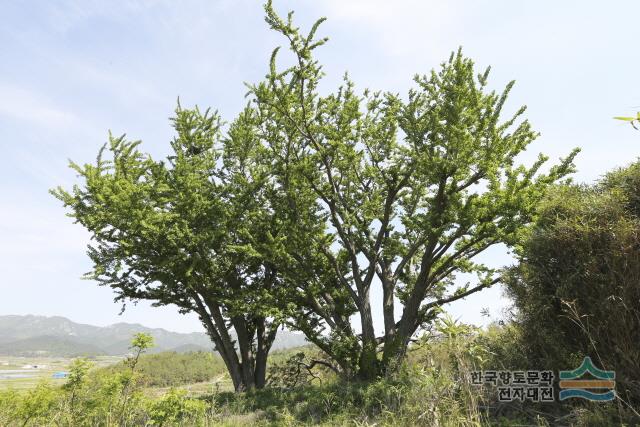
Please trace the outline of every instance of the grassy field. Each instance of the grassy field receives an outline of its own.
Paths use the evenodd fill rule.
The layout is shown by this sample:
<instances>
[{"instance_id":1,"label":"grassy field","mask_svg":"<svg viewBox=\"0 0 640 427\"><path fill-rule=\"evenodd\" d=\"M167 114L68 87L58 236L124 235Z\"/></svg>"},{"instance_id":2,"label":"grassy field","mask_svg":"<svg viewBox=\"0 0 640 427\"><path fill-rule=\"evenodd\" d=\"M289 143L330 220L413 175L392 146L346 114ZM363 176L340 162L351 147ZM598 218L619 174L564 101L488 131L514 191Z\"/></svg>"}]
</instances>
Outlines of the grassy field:
<instances>
[{"instance_id":1,"label":"grassy field","mask_svg":"<svg viewBox=\"0 0 640 427\"><path fill-rule=\"evenodd\" d=\"M63 385L68 380L52 378L55 372L67 372L74 358L54 357L20 357L0 356L0 390L7 390L26 391L34 388L44 380L56 387ZM164 395L173 387L178 386L186 391L189 396L194 397L229 391L233 391L233 385L227 373L222 369L213 369L211 373L212 378L206 381L186 382L180 381L164 386L151 385L144 387L145 393L150 397L156 397ZM89 359L94 365L92 370L97 371L105 369L115 370L125 358L118 356L100 356ZM153 357L158 355L143 356L142 362ZM184 359L189 359L190 355L184 355ZM153 375L158 375L156 370Z\"/></svg>"},{"instance_id":2,"label":"grassy field","mask_svg":"<svg viewBox=\"0 0 640 427\"><path fill-rule=\"evenodd\" d=\"M24 390L34 388L42 379L47 379L54 385L62 385L66 379L56 379L52 378L54 373L62 371L66 372L73 359L61 357L22 357L0 356L0 390L10 388L16 390ZM95 367L105 367L116 363L122 360L122 357L114 356L101 356L90 359L95 363ZM33 366L39 366L35 369Z\"/></svg>"},{"instance_id":3,"label":"grassy field","mask_svg":"<svg viewBox=\"0 0 640 427\"><path fill-rule=\"evenodd\" d=\"M24 357L0 356L0 390L10 389L20 391L33 389L44 380L55 387L63 385L67 380L52 378L56 372L67 372L71 363L76 358L54 357ZM211 371L211 378L205 381L186 382L178 380L165 386L149 385L144 388L146 394L152 397L162 396L173 387L178 386L187 391L189 396L199 396L234 390L232 383L223 367L215 365ZM143 367L150 361L164 356L170 361L166 370L173 368L179 363L195 361L197 353L178 355L169 352L143 356L141 363ZM89 358L93 365L92 371L108 370L115 371L125 358L121 356L99 356ZM161 375L162 368L154 367L154 371L149 376L153 378Z\"/></svg>"}]
</instances>

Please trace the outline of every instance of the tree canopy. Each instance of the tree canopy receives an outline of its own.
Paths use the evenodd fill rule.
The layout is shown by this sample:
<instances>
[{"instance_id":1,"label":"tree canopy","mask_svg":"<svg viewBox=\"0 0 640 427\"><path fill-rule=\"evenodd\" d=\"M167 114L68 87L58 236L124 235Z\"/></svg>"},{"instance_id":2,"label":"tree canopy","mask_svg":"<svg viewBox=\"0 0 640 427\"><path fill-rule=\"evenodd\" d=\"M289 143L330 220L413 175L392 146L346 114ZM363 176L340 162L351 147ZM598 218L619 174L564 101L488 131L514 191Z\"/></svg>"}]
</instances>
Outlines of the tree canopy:
<instances>
[{"instance_id":1,"label":"tree canopy","mask_svg":"<svg viewBox=\"0 0 640 427\"><path fill-rule=\"evenodd\" d=\"M114 289L117 301L150 300L155 305L175 304L183 312L197 313L228 368L237 390L264 385L267 354L277 331L278 323L273 314L274 302L270 290L279 285L280 278L272 266L252 252L251 247L268 233L272 222L269 204L265 197L265 173L254 166L258 153L243 133L247 116L241 114L223 137L219 116L214 113L178 107L173 123L177 136L171 143L173 154L161 162L138 150L140 142L129 142L123 137L110 137L109 143L100 150L95 164L71 165L84 181L83 186L75 186L70 193L60 187L52 192L70 208L72 217L92 233L88 254L95 265L88 277Z\"/></svg>"},{"instance_id":2,"label":"tree canopy","mask_svg":"<svg viewBox=\"0 0 640 427\"><path fill-rule=\"evenodd\" d=\"M279 191L294 210L288 213L289 226L286 239L281 239L278 253L287 254L279 264L296 285L305 316L292 322L329 353L340 359L345 345L361 376L368 378L384 370L395 360L401 359L411 337L420 326L433 320L442 305L462 298L500 281L498 273L475 259L478 254L495 244L515 245L522 230L532 221L536 205L550 186L571 172L575 150L545 173L540 171L547 158L541 154L533 166L516 165L516 158L538 135L526 120L521 120L525 107L505 119L501 114L513 81L500 94L487 89L489 69L477 75L472 61L456 51L437 71L415 77L414 86L405 98L391 92L356 91L354 83L345 75L343 86L328 95L318 89L324 71L312 54L328 40L315 37L322 19L316 22L306 36L293 24L291 12L285 20L277 15L269 1L265 8L269 25L286 39L294 65L284 69L277 68L278 48L272 54L269 73L264 81L250 86L252 106L261 119L255 133L271 153L271 171L277 179ZM383 290L384 335L376 338L372 318L370 289L379 285ZM478 283L452 289L456 273L476 273ZM348 319L351 313L357 313L361 334L355 335ZM309 271L318 273L315 281L309 277ZM382 359L376 355L382 345ZM396 313L397 301L403 309Z\"/></svg>"}]
</instances>

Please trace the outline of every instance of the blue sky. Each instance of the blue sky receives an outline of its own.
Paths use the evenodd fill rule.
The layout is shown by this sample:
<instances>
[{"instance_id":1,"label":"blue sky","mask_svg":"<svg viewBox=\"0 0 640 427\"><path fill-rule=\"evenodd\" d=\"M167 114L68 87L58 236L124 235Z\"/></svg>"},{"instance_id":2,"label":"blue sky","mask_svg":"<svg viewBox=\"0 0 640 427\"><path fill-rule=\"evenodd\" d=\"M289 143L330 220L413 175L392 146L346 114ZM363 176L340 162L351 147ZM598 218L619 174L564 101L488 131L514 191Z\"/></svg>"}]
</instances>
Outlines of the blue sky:
<instances>
[{"instance_id":1,"label":"blue sky","mask_svg":"<svg viewBox=\"0 0 640 427\"><path fill-rule=\"evenodd\" d=\"M46 192L56 185L70 186L76 181L66 162L70 158L78 162L91 162L110 130L143 141L143 148L157 156L166 155L172 133L168 120L179 96L183 105L211 106L229 120L244 106L245 82L254 82L264 76L272 48L283 43L263 22L261 2L245 0L125 1L0 1L0 195L0 314L64 315L76 321L101 325L124 321L181 331L202 330L196 317L179 315L174 308L152 308L145 304L130 306L122 317L119 306L112 303L111 291L79 278L90 266L84 250L89 236L66 216L62 206ZM542 135L522 158L527 163L541 151L555 159L580 145L576 181L591 182L610 169L634 161L640 151L640 133L610 117L640 111L640 57L637 53L639 2L466 0L450 1L327 0L323 1L275 1L276 7L284 13L293 7L299 24L307 25L320 15L329 18L319 32L331 40L317 53L327 73L324 89L335 87L346 70L358 86L405 93L414 74L429 72L459 46L483 68L492 65L491 87L500 88L513 78L517 81L508 105L509 112L528 104L527 116ZM480 309L487 306L496 318L507 303L496 287L452 307L453 314L469 322L481 322ZM484 258L495 266L511 262L501 250L494 250Z\"/></svg>"}]
</instances>

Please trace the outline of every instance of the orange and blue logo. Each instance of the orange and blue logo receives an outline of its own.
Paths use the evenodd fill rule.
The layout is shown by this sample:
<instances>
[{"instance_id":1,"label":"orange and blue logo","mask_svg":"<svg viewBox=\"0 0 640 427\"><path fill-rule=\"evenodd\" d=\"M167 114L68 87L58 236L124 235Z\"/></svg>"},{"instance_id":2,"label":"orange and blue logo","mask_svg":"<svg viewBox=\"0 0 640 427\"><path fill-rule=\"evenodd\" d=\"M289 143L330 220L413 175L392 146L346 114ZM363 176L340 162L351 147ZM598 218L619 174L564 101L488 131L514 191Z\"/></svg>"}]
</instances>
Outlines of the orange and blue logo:
<instances>
[{"instance_id":1,"label":"orange and blue logo","mask_svg":"<svg viewBox=\"0 0 640 427\"><path fill-rule=\"evenodd\" d=\"M560 380L559 385L560 389L559 398L561 401L569 398L581 398L592 401L612 401L615 397L615 371L607 371L596 368L593 363L590 357L585 357L581 365L573 371L560 371ZM593 378L579 379L588 373ZM592 390L600 390L597 392Z\"/></svg>"}]
</instances>

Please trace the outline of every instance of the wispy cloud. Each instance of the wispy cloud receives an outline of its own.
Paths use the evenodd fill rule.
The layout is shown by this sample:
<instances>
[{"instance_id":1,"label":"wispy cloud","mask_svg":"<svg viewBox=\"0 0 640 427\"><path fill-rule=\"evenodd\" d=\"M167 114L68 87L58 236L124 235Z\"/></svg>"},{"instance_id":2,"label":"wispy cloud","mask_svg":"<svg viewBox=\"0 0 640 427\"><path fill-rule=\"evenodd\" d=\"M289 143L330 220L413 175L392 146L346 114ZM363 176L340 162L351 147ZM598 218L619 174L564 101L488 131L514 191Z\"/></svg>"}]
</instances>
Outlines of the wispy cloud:
<instances>
[{"instance_id":1,"label":"wispy cloud","mask_svg":"<svg viewBox=\"0 0 640 427\"><path fill-rule=\"evenodd\" d=\"M384 0L354 0L350 1L330 0L325 3L326 13L332 20L341 21L341 25L347 25L351 28L367 32L371 40L375 42L388 55L399 57L407 55L421 55L438 54L443 48L450 49L450 41L446 39L450 28L455 25L461 25L467 15L464 8L457 7L455 2L449 2L429 0L409 0L397 2L392 2Z\"/></svg>"},{"instance_id":2,"label":"wispy cloud","mask_svg":"<svg viewBox=\"0 0 640 427\"><path fill-rule=\"evenodd\" d=\"M74 112L60 108L55 105L43 95L17 87L4 84L0 84L0 117L10 120L18 120L26 122L31 125L42 126L48 128L55 128L68 127L80 124L81 120Z\"/></svg>"}]
</instances>

